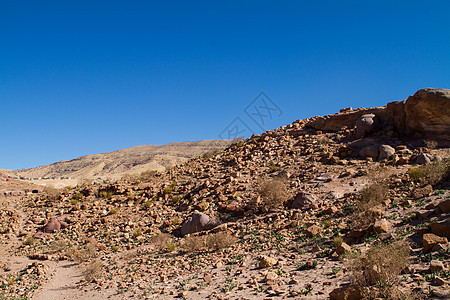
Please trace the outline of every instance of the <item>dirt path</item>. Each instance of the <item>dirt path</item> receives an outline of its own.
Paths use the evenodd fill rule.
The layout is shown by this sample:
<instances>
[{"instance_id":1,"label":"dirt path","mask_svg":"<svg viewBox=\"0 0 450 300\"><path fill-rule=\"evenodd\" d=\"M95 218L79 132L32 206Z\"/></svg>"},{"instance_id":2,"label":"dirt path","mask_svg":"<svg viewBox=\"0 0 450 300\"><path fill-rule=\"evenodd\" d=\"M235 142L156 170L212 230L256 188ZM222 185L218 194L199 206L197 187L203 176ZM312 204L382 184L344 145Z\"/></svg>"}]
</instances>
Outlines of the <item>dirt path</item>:
<instances>
[{"instance_id":1,"label":"dirt path","mask_svg":"<svg viewBox=\"0 0 450 300\"><path fill-rule=\"evenodd\" d=\"M61 261L59 262L49 261L45 263L51 268L52 277L38 289L31 299L34 300L52 300L56 299L61 300L84 300L82 299L97 300L111 298L113 291L88 290L88 291L81 289L78 284L83 277L80 269L77 264L70 261Z\"/></svg>"},{"instance_id":2,"label":"dirt path","mask_svg":"<svg viewBox=\"0 0 450 300\"><path fill-rule=\"evenodd\" d=\"M83 276L75 263L68 261L63 261L61 262L50 262L46 263L51 267L52 272L52 276L49 281L40 288L32 298L34 300L57 299L83 299L83 292L77 288L77 281L78 283Z\"/></svg>"}]
</instances>

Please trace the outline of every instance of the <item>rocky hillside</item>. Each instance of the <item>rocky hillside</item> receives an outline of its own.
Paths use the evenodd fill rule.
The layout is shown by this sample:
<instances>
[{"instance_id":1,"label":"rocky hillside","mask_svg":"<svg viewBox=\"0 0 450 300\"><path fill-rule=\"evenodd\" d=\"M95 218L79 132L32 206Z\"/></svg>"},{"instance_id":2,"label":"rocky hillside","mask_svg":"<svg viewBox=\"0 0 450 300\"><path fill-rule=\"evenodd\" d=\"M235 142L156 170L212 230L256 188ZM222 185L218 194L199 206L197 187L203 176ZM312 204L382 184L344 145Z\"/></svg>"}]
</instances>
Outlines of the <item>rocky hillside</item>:
<instances>
[{"instance_id":1,"label":"rocky hillside","mask_svg":"<svg viewBox=\"0 0 450 300\"><path fill-rule=\"evenodd\" d=\"M450 177L450 150L446 148L447 112L450 106L449 90L425 89L400 104L391 104L381 108L346 110L334 115L301 120L232 145L215 155L195 158L166 172L147 172L133 179L79 185L56 193L40 192L23 197L9 196L2 198L0 241L1 245L0 298L27 297L34 299L71 299L87 297L94 299L175 299L276 299L308 297L312 299L449 299ZM399 123L386 117L394 105ZM423 114L432 110L433 121L423 119ZM409 110L405 107L422 107L422 101L428 109ZM440 110L432 109L442 101Z\"/></svg>"},{"instance_id":2,"label":"rocky hillside","mask_svg":"<svg viewBox=\"0 0 450 300\"><path fill-rule=\"evenodd\" d=\"M205 140L205 141L173 143L161 146L149 145L138 146L107 153L84 156L66 161L57 162L50 165L35 168L18 170L19 175L26 178L66 178L66 177L78 179L108 178L120 178L126 174L137 174L149 170L155 170L162 171L169 167L182 163L196 156L202 155L207 152L221 150L230 144L230 141L224 140Z\"/></svg>"}]
</instances>

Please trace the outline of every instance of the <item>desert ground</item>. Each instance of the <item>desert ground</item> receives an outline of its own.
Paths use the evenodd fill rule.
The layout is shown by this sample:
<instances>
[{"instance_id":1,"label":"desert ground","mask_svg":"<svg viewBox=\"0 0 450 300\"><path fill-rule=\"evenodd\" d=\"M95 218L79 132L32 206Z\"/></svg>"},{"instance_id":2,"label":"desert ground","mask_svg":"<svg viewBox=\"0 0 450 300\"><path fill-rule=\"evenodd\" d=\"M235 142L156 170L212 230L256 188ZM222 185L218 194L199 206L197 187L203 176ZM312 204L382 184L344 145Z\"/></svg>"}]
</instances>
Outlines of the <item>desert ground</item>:
<instances>
[{"instance_id":1,"label":"desert ground","mask_svg":"<svg viewBox=\"0 0 450 300\"><path fill-rule=\"evenodd\" d=\"M17 178L6 171L2 172L0 184L0 299L331 299L450 299L450 259L450 194L449 190L450 140L450 89L422 89L404 101L389 103L384 107L347 109L333 115L304 119L227 145L220 151L207 151L162 170L143 170L127 176L102 180L85 179L76 184L56 188Z\"/></svg>"}]
</instances>

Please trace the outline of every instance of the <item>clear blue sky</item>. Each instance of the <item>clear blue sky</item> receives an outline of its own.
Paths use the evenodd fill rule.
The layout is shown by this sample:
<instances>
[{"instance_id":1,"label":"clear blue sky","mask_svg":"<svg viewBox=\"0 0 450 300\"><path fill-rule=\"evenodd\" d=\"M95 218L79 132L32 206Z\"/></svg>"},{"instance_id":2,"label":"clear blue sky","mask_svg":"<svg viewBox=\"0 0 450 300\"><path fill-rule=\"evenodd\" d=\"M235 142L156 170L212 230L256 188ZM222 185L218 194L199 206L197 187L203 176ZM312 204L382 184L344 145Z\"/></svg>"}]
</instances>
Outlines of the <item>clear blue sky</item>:
<instances>
[{"instance_id":1,"label":"clear blue sky","mask_svg":"<svg viewBox=\"0 0 450 300\"><path fill-rule=\"evenodd\" d=\"M342 107L379 106L391 101L404 99L423 87L450 88L450 1L136 1L36 1L0 0L0 168L16 169L41 165L85 155L116 150L142 144L163 144L172 142L214 139L238 116L256 133L262 132L243 111L263 90L283 112L264 124L264 129L273 129L297 119L337 112Z\"/></svg>"}]
</instances>

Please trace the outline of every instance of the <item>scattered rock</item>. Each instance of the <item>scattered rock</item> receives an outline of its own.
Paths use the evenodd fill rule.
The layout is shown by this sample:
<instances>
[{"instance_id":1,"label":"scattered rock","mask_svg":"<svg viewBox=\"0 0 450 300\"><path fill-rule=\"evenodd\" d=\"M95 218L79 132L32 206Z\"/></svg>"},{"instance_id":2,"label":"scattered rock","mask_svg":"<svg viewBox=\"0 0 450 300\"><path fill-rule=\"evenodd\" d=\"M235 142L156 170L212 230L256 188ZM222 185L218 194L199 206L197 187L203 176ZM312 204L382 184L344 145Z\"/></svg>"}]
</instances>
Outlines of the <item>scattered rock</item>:
<instances>
[{"instance_id":1,"label":"scattered rock","mask_svg":"<svg viewBox=\"0 0 450 300\"><path fill-rule=\"evenodd\" d=\"M430 263L430 267L429 269L431 273L437 272L441 271L445 269L444 266L443 262L438 260L432 260Z\"/></svg>"},{"instance_id":2,"label":"scattered rock","mask_svg":"<svg viewBox=\"0 0 450 300\"><path fill-rule=\"evenodd\" d=\"M415 163L420 165L429 164L431 163L431 159L430 159L429 155L428 155L424 153L423 153L421 154L420 154L416 157L415 162Z\"/></svg>"},{"instance_id":3,"label":"scattered rock","mask_svg":"<svg viewBox=\"0 0 450 300\"><path fill-rule=\"evenodd\" d=\"M347 252L351 252L352 250L351 246L350 246L344 242L342 243L340 244L342 245L337 246L336 251L337 254L340 255L341 255Z\"/></svg>"},{"instance_id":4,"label":"scattered rock","mask_svg":"<svg viewBox=\"0 0 450 300\"><path fill-rule=\"evenodd\" d=\"M448 199L441 201L438 205L438 206L444 214L445 213L449 213L450 211L450 199Z\"/></svg>"},{"instance_id":5,"label":"scattered rock","mask_svg":"<svg viewBox=\"0 0 450 300\"><path fill-rule=\"evenodd\" d=\"M421 188L417 188L412 191L411 196L413 199L417 199L422 198L428 196L433 192L433 188L431 185L427 185L427 186Z\"/></svg>"},{"instance_id":6,"label":"scattered rock","mask_svg":"<svg viewBox=\"0 0 450 300\"><path fill-rule=\"evenodd\" d=\"M379 155L379 148L381 148L377 145L369 145L371 146L364 147L364 148L360 150L359 154L362 158L366 158L370 157L373 159L377 159L377 158Z\"/></svg>"},{"instance_id":7,"label":"scattered rock","mask_svg":"<svg viewBox=\"0 0 450 300\"><path fill-rule=\"evenodd\" d=\"M432 223L431 226L431 232L439 236L450 238L450 223L448 220L447 222L437 223Z\"/></svg>"}]
</instances>

